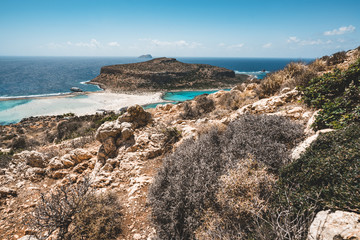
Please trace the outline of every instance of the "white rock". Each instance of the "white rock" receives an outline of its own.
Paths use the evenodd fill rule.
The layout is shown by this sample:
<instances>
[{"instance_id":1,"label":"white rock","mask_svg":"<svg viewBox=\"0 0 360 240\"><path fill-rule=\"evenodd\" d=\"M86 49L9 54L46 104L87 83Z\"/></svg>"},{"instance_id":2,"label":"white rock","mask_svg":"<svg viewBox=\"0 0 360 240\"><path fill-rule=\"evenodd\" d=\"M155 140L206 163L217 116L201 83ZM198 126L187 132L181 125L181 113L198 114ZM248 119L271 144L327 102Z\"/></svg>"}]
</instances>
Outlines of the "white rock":
<instances>
[{"instance_id":1,"label":"white rock","mask_svg":"<svg viewBox=\"0 0 360 240\"><path fill-rule=\"evenodd\" d=\"M326 211L320 211L316 216L309 229L307 240L332 240L336 239L351 240L360 240L360 214L350 212L340 211L330 212L330 210Z\"/></svg>"},{"instance_id":2,"label":"white rock","mask_svg":"<svg viewBox=\"0 0 360 240\"><path fill-rule=\"evenodd\" d=\"M303 141L297 146L294 148L291 154L291 158L294 160L300 158L301 154L306 151L306 150L311 144L313 142L319 137L320 133L324 133L334 131L333 129L325 129L317 131L314 135L313 135L307 138Z\"/></svg>"}]
</instances>

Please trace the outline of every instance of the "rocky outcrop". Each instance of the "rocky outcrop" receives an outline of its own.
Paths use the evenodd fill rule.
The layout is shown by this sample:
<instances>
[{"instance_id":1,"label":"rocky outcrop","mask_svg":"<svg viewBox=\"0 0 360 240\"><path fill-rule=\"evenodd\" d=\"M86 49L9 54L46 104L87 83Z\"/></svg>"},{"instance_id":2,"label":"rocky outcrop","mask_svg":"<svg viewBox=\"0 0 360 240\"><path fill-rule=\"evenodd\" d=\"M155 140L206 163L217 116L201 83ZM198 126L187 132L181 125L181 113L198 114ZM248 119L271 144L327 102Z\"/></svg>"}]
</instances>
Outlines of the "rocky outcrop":
<instances>
[{"instance_id":1,"label":"rocky outcrop","mask_svg":"<svg viewBox=\"0 0 360 240\"><path fill-rule=\"evenodd\" d=\"M360 240L360 214L350 212L338 211L332 212L329 210L325 211L321 211L317 214L310 227L308 236L307 240Z\"/></svg>"},{"instance_id":2,"label":"rocky outcrop","mask_svg":"<svg viewBox=\"0 0 360 240\"><path fill-rule=\"evenodd\" d=\"M168 90L175 89L197 89L231 87L246 80L248 76L236 76L234 71L214 66L203 64L189 64L180 62L173 58L157 58L146 62L107 66L102 67L99 76L89 82L92 84L97 84L106 89L125 91L135 91L139 90L144 91Z\"/></svg>"},{"instance_id":3,"label":"rocky outcrop","mask_svg":"<svg viewBox=\"0 0 360 240\"><path fill-rule=\"evenodd\" d=\"M130 146L134 144L134 130L139 127L145 126L151 119L151 114L147 112L139 105L135 105L128 108L126 112L122 115L115 121L110 122L106 122L98 128L95 136L98 141L102 144L98 152L98 160L104 164L107 159L116 157L118 148L124 145Z\"/></svg>"}]
</instances>

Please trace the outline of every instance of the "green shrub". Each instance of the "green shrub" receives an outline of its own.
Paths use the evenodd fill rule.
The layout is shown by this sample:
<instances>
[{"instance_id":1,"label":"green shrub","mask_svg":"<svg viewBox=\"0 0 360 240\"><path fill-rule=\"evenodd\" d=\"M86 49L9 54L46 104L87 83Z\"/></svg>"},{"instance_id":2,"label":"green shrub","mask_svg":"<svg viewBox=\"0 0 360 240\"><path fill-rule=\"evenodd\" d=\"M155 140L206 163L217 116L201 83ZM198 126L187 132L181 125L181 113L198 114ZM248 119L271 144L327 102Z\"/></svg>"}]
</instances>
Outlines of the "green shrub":
<instances>
[{"instance_id":1,"label":"green shrub","mask_svg":"<svg viewBox=\"0 0 360 240\"><path fill-rule=\"evenodd\" d=\"M321 129L330 127L333 128L341 128L353 122L359 121L360 83L360 59L343 72L337 69L330 73L325 74L322 76L312 79L307 86L300 86L299 88L303 93L303 101L309 106L322 109L317 116L316 121L313 127L316 129Z\"/></svg>"},{"instance_id":2,"label":"green shrub","mask_svg":"<svg viewBox=\"0 0 360 240\"><path fill-rule=\"evenodd\" d=\"M282 117L263 115L246 115L231 123L224 133L214 130L200 136L198 140L188 140L178 147L175 152L164 159L163 167L159 171L149 191L149 202L152 208L152 219L155 224L159 239L194 239L196 231L204 220L205 212L209 209L216 209L220 206L217 197L220 187L219 177L225 174L229 169L237 168L239 160L247 158L250 153L255 160L268 167L272 172L276 172L288 160L289 150L298 139L302 137L302 127Z\"/></svg>"},{"instance_id":3,"label":"green shrub","mask_svg":"<svg viewBox=\"0 0 360 240\"><path fill-rule=\"evenodd\" d=\"M280 175L279 184L282 194L287 189L292 189L289 197L294 207L301 210L307 210L309 205L316 203L320 209L340 209L360 212L360 148L360 124L355 124L343 129L320 135L319 137L298 160L283 169Z\"/></svg>"}]
</instances>

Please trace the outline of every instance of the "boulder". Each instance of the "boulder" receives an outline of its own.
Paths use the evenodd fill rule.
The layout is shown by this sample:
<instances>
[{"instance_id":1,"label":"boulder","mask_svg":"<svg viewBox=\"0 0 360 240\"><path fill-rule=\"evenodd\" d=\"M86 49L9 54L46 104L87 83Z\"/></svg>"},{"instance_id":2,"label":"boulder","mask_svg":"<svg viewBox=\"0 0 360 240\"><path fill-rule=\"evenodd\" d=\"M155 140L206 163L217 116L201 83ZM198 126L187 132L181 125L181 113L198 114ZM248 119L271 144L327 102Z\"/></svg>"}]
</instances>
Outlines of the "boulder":
<instances>
[{"instance_id":1,"label":"boulder","mask_svg":"<svg viewBox=\"0 0 360 240\"><path fill-rule=\"evenodd\" d=\"M45 168L47 164L47 162L46 162L43 154L39 152L35 151L27 151L27 150L15 155L14 154L13 160L16 162L25 162L26 164L27 165L31 167L36 167Z\"/></svg>"},{"instance_id":2,"label":"boulder","mask_svg":"<svg viewBox=\"0 0 360 240\"><path fill-rule=\"evenodd\" d=\"M129 122L133 124L134 125L133 128L136 128L141 127L146 125L150 122L151 118L151 114L150 113L145 111L140 105L136 105L129 107L127 110L127 112L120 116L117 121L120 123L127 122Z\"/></svg>"},{"instance_id":3,"label":"boulder","mask_svg":"<svg viewBox=\"0 0 360 240\"><path fill-rule=\"evenodd\" d=\"M78 164L84 161L88 160L92 158L92 154L89 152L83 149L77 148L79 149L75 149L68 154L70 154L70 158L74 161L75 164Z\"/></svg>"},{"instance_id":4,"label":"boulder","mask_svg":"<svg viewBox=\"0 0 360 240\"><path fill-rule=\"evenodd\" d=\"M355 213L351 212L339 211L332 212L329 210L325 211L321 211L317 214L310 227L308 235L307 240L360 240L360 214Z\"/></svg>"},{"instance_id":5,"label":"boulder","mask_svg":"<svg viewBox=\"0 0 360 240\"><path fill-rule=\"evenodd\" d=\"M49 163L49 169L52 171L58 170L64 168L64 164L63 163L58 157L55 157L51 159Z\"/></svg>"},{"instance_id":6,"label":"boulder","mask_svg":"<svg viewBox=\"0 0 360 240\"><path fill-rule=\"evenodd\" d=\"M112 121L110 122L106 122L101 125L97 130L95 136L96 140L102 143L102 142L111 137L114 138L118 137L121 133L122 128L119 122L117 121Z\"/></svg>"}]
</instances>

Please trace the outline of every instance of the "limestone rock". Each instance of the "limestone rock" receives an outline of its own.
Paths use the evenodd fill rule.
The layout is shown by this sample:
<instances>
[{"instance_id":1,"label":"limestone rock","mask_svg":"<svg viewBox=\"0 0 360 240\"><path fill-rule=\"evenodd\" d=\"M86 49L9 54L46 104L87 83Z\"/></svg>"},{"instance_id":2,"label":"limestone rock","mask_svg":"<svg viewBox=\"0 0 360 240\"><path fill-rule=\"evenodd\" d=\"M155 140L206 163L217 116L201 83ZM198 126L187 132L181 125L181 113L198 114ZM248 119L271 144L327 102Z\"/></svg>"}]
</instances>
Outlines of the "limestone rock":
<instances>
[{"instance_id":1,"label":"limestone rock","mask_svg":"<svg viewBox=\"0 0 360 240\"><path fill-rule=\"evenodd\" d=\"M318 138L321 133L324 133L334 131L333 129L324 129L317 131L315 134L307 138L303 141L297 146L294 148L291 154L291 158L294 160L296 160L300 158L301 154L305 152L306 150L311 144L313 142Z\"/></svg>"},{"instance_id":2,"label":"limestone rock","mask_svg":"<svg viewBox=\"0 0 360 240\"><path fill-rule=\"evenodd\" d=\"M51 159L49 163L49 169L52 171L58 170L63 168L65 167L63 163L58 157L55 157Z\"/></svg>"},{"instance_id":3,"label":"limestone rock","mask_svg":"<svg viewBox=\"0 0 360 240\"><path fill-rule=\"evenodd\" d=\"M350 212L340 211L330 212L330 210L325 211L321 211L317 214L310 227L307 240L358 240L360 239L360 214Z\"/></svg>"},{"instance_id":4,"label":"limestone rock","mask_svg":"<svg viewBox=\"0 0 360 240\"><path fill-rule=\"evenodd\" d=\"M96 140L97 140L100 142L102 142L111 137L114 138L115 138L119 135L120 135L122 128L119 122L117 121L112 121L110 122L106 122L101 125L97 130L95 136Z\"/></svg>"},{"instance_id":5,"label":"limestone rock","mask_svg":"<svg viewBox=\"0 0 360 240\"><path fill-rule=\"evenodd\" d=\"M21 161L25 162L27 166L36 167L45 168L47 163L45 160L44 156L42 153L35 151L24 151L20 153L15 155L14 154L13 160L18 163Z\"/></svg>"},{"instance_id":6,"label":"limestone rock","mask_svg":"<svg viewBox=\"0 0 360 240\"><path fill-rule=\"evenodd\" d=\"M147 123L149 123L151 119L151 115L150 113L145 111L142 107L138 105L133 105L135 106L132 106L127 109L127 112L120 116L117 121L120 123L127 122L129 122L133 124L135 129L136 128L141 127L147 125Z\"/></svg>"},{"instance_id":7,"label":"limestone rock","mask_svg":"<svg viewBox=\"0 0 360 240\"><path fill-rule=\"evenodd\" d=\"M86 160L88 160L92 158L92 154L89 152L83 149L78 149L80 148L76 149L75 149L69 153L71 158L74 162L76 164L80 163Z\"/></svg>"}]
</instances>

